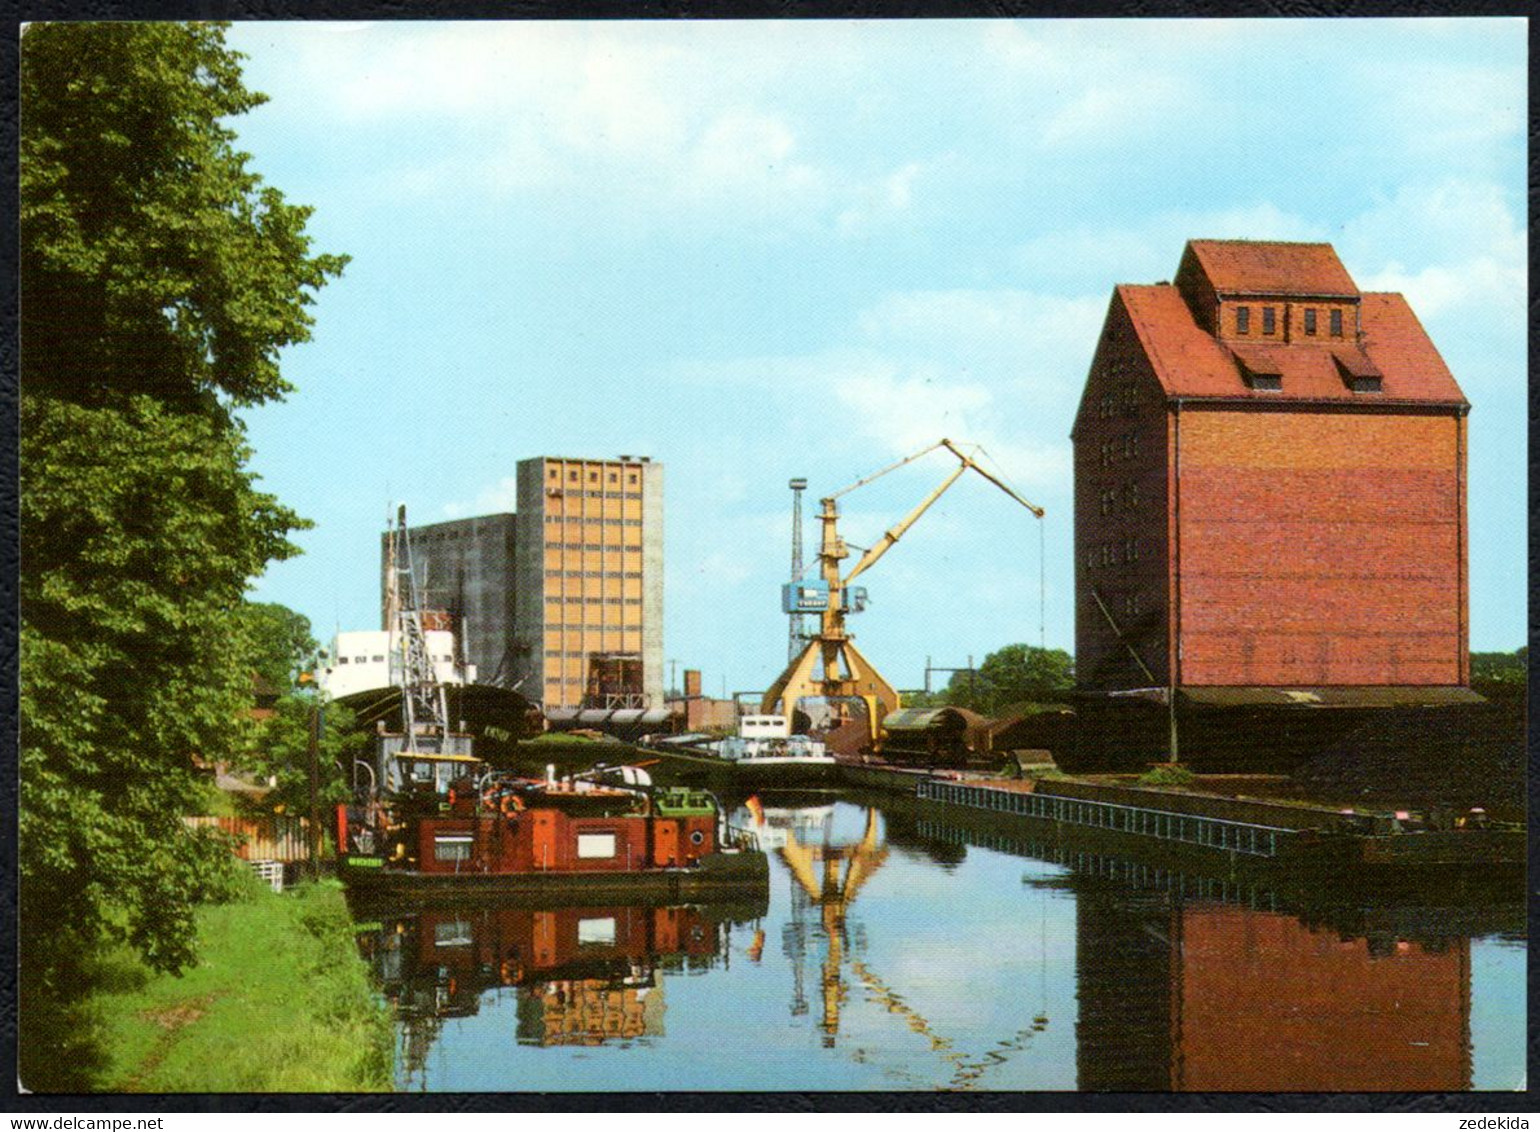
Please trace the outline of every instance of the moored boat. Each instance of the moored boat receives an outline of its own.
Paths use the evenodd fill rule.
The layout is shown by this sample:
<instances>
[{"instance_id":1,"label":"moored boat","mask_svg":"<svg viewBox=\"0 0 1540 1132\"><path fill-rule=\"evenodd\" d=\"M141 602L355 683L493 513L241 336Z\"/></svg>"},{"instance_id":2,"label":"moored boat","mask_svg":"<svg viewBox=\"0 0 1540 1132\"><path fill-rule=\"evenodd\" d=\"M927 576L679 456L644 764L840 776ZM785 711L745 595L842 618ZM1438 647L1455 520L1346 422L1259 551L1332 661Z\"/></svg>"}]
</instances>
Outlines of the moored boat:
<instances>
[{"instance_id":1,"label":"moored boat","mask_svg":"<svg viewBox=\"0 0 1540 1132\"><path fill-rule=\"evenodd\" d=\"M785 715L749 714L740 718L738 734L714 744L715 753L734 768L735 785L748 790L768 787L814 785L835 779L837 764L822 742L808 735L792 733L790 721Z\"/></svg>"},{"instance_id":2,"label":"moored boat","mask_svg":"<svg viewBox=\"0 0 1540 1132\"><path fill-rule=\"evenodd\" d=\"M407 779L407 788L378 804L338 808L339 874L354 888L474 893L580 893L587 896L651 894L686 900L753 889L767 884L767 865L751 834L729 828L713 795L698 789L653 786L639 768L624 768L561 779L533 780L485 772L477 761L458 756L445 772L424 773ZM413 761L435 761L434 756L416 753Z\"/></svg>"}]
</instances>

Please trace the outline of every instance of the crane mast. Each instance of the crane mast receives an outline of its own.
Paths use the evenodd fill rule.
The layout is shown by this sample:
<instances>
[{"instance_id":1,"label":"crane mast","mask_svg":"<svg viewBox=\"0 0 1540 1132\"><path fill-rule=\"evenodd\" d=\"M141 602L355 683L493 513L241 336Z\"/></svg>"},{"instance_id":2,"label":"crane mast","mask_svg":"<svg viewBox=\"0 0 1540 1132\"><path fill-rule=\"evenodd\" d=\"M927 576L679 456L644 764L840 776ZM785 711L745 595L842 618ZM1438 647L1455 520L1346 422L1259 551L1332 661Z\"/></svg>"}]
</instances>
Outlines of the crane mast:
<instances>
[{"instance_id":1,"label":"crane mast","mask_svg":"<svg viewBox=\"0 0 1540 1132\"><path fill-rule=\"evenodd\" d=\"M943 439L822 499L818 520L821 526L818 586L804 588L796 579L787 589L787 612L817 612L819 629L764 694L760 710L771 714L780 703L785 714L791 715L798 701L805 698L859 699L866 704L870 742L880 744L882 717L899 706L898 692L859 651L845 627L845 614L864 608L865 592L849 583L873 566L968 469L974 470L1041 519L1045 512L985 469L950 440ZM847 574L841 577L842 563L851 554L838 529L838 498L914 461L939 448L945 448L960 461L945 479L873 545ZM806 603L818 603L816 611Z\"/></svg>"},{"instance_id":2,"label":"crane mast","mask_svg":"<svg viewBox=\"0 0 1540 1132\"><path fill-rule=\"evenodd\" d=\"M442 749L448 730L448 714L445 690L437 678L428 649L422 614L422 599L415 572L406 520L406 508L403 504L398 510L397 523L391 534L387 566L387 612L394 638L393 645L399 652L399 683L401 692L404 753L412 754Z\"/></svg>"},{"instance_id":3,"label":"crane mast","mask_svg":"<svg viewBox=\"0 0 1540 1132\"><path fill-rule=\"evenodd\" d=\"M802 492L808 487L806 478L797 477L790 480L788 485L793 494L791 566L790 580L793 585L799 582L803 573L802 508ZM794 661L805 644L806 638L803 616L800 612L792 612L789 616L788 662Z\"/></svg>"}]
</instances>

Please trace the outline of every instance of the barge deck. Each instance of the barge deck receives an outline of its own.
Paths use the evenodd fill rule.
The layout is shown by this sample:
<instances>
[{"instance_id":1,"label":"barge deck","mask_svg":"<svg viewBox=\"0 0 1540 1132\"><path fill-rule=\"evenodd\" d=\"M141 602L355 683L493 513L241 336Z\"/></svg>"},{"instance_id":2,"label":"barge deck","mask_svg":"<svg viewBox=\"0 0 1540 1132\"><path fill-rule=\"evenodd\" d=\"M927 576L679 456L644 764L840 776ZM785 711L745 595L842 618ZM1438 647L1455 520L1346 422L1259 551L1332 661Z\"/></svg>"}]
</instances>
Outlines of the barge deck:
<instances>
[{"instance_id":1,"label":"barge deck","mask_svg":"<svg viewBox=\"0 0 1540 1132\"><path fill-rule=\"evenodd\" d=\"M1224 856L1233 861L1296 863L1351 869L1482 868L1517 869L1526 861L1527 841L1522 827L1433 829L1406 813L1367 813L1303 804L1069 780L986 782L925 777L913 785L918 801L1110 833L1149 843L1165 843Z\"/></svg>"}]
</instances>

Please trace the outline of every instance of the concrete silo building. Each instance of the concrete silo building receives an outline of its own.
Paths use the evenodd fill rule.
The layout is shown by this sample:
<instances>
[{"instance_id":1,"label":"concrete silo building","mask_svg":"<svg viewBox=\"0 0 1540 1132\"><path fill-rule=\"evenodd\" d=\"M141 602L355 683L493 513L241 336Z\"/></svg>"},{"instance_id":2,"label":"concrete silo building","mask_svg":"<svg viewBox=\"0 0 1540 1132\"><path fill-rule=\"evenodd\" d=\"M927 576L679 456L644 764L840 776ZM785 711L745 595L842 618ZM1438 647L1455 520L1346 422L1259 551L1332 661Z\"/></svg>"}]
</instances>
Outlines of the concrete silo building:
<instances>
[{"instance_id":1,"label":"concrete silo building","mask_svg":"<svg viewBox=\"0 0 1540 1132\"><path fill-rule=\"evenodd\" d=\"M662 628L663 614L663 466L645 457L622 456L612 461L540 456L518 463L514 585L514 673L525 694L548 708L661 709L664 705Z\"/></svg>"},{"instance_id":2,"label":"concrete silo building","mask_svg":"<svg viewBox=\"0 0 1540 1132\"><path fill-rule=\"evenodd\" d=\"M431 628L453 629L480 681L509 688L546 709L663 709L663 466L639 455L610 460L535 456L517 463L517 511L411 527L413 560Z\"/></svg>"}]
</instances>

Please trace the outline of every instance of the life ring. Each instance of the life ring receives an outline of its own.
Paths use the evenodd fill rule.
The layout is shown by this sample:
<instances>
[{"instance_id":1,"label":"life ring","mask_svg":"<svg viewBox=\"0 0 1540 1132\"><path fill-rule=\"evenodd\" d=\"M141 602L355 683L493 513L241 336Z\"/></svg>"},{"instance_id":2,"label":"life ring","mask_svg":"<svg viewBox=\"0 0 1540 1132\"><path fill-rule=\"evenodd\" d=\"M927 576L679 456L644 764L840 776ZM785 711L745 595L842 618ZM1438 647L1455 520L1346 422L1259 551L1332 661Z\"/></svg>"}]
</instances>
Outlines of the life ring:
<instances>
[{"instance_id":1,"label":"life ring","mask_svg":"<svg viewBox=\"0 0 1540 1132\"><path fill-rule=\"evenodd\" d=\"M516 794L506 794L501 798L500 809L504 816L512 817L525 808L521 799Z\"/></svg>"}]
</instances>

